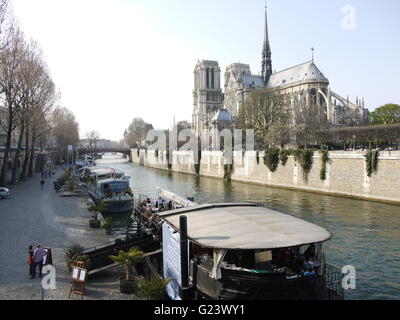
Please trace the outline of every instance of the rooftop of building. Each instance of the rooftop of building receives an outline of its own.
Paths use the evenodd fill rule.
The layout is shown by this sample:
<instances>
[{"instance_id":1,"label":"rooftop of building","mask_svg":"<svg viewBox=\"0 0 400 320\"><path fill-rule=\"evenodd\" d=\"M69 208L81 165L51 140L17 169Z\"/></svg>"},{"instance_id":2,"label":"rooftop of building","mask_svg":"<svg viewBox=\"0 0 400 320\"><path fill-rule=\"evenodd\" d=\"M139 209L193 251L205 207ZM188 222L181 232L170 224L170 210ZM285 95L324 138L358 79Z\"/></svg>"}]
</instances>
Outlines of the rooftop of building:
<instances>
[{"instance_id":1,"label":"rooftop of building","mask_svg":"<svg viewBox=\"0 0 400 320\"><path fill-rule=\"evenodd\" d=\"M313 81L317 80L317 81L329 83L329 81L319 69L315 64L313 60L311 60L304 63L283 70L272 74L268 82L268 87L274 87L286 85L297 82L302 81Z\"/></svg>"}]
</instances>

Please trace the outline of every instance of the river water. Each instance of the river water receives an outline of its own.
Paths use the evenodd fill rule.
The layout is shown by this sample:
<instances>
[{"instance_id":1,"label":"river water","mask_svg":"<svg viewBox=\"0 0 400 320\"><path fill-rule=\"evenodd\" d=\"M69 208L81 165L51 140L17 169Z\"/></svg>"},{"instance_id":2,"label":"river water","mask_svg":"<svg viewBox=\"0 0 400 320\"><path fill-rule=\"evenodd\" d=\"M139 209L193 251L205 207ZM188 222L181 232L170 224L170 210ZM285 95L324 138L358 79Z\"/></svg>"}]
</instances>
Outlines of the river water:
<instances>
[{"instance_id":1,"label":"river water","mask_svg":"<svg viewBox=\"0 0 400 320\"><path fill-rule=\"evenodd\" d=\"M227 182L217 179L170 172L154 169L133 164L117 156L105 155L102 160L98 160L96 165L107 165L123 171L131 178L131 186L134 193L147 195L152 198L157 197L156 188L158 186L184 196L194 196L196 202L201 203L236 202L259 202L272 209L298 217L327 229L334 235L333 239L324 244L325 252L328 263L341 268L346 265L353 265L356 269L356 290L346 291L346 299L400 299L400 206L308 193L235 182Z\"/></svg>"}]
</instances>

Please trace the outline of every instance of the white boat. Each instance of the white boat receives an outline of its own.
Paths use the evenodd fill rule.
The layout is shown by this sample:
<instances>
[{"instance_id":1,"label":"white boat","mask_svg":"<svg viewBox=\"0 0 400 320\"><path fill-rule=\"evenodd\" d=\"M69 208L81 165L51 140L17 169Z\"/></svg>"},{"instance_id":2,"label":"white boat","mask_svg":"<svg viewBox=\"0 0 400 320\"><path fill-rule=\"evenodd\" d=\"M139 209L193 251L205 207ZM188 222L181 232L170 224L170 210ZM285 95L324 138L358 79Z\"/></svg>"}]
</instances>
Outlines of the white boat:
<instances>
[{"instance_id":1,"label":"white boat","mask_svg":"<svg viewBox=\"0 0 400 320\"><path fill-rule=\"evenodd\" d=\"M104 204L107 209L103 212L110 213L115 213L128 212L132 209L134 198L130 188L130 183L129 181L130 177L124 175L124 172L113 169L115 168L105 167L89 167L83 172L83 176L88 183L88 192L90 196L96 204Z\"/></svg>"}]
</instances>

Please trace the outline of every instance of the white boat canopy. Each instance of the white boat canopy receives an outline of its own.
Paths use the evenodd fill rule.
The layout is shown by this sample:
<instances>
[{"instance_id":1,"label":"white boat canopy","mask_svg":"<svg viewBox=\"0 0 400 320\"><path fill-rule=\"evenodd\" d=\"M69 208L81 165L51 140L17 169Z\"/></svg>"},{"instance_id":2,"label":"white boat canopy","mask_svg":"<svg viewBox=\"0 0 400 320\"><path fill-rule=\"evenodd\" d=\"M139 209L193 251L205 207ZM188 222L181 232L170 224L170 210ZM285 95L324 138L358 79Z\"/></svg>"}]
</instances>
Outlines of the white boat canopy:
<instances>
[{"instance_id":1,"label":"white boat canopy","mask_svg":"<svg viewBox=\"0 0 400 320\"><path fill-rule=\"evenodd\" d=\"M188 230L188 238L202 246L215 249L243 249L266 250L278 248L282 248L324 242L332 238L332 234L323 228L298 218L269 209L256 204L246 203L240 203L236 204L221 204L199 205L160 213L159 216L175 229L179 232L179 217L184 214L187 218Z\"/></svg>"},{"instance_id":2,"label":"white boat canopy","mask_svg":"<svg viewBox=\"0 0 400 320\"><path fill-rule=\"evenodd\" d=\"M160 197L164 199L170 200L184 207L187 207L196 205L196 203L191 201L176 194L172 192L165 190L162 189L158 187L156 189Z\"/></svg>"}]
</instances>

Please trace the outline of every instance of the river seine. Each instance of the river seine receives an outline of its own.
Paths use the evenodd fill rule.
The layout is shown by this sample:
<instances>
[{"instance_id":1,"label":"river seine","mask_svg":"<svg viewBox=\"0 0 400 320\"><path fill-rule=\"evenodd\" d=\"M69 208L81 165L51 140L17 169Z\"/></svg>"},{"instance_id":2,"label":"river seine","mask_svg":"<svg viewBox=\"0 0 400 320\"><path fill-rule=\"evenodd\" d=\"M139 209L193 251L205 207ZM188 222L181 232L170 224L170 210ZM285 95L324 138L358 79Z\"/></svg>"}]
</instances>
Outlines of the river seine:
<instances>
[{"instance_id":1,"label":"river seine","mask_svg":"<svg viewBox=\"0 0 400 320\"><path fill-rule=\"evenodd\" d=\"M356 290L346 291L346 299L400 299L400 206L308 193L235 182L230 183L217 179L163 171L133 164L117 156L105 155L102 160L97 160L97 165L107 165L123 171L131 178L131 186L134 193L146 195L154 199L157 195L156 190L157 186L174 192L183 196L194 196L196 202L201 203L236 202L257 202L275 210L295 216L324 227L332 233L335 237L324 245L327 262L341 269L345 265L353 265L356 269Z\"/></svg>"}]
</instances>

